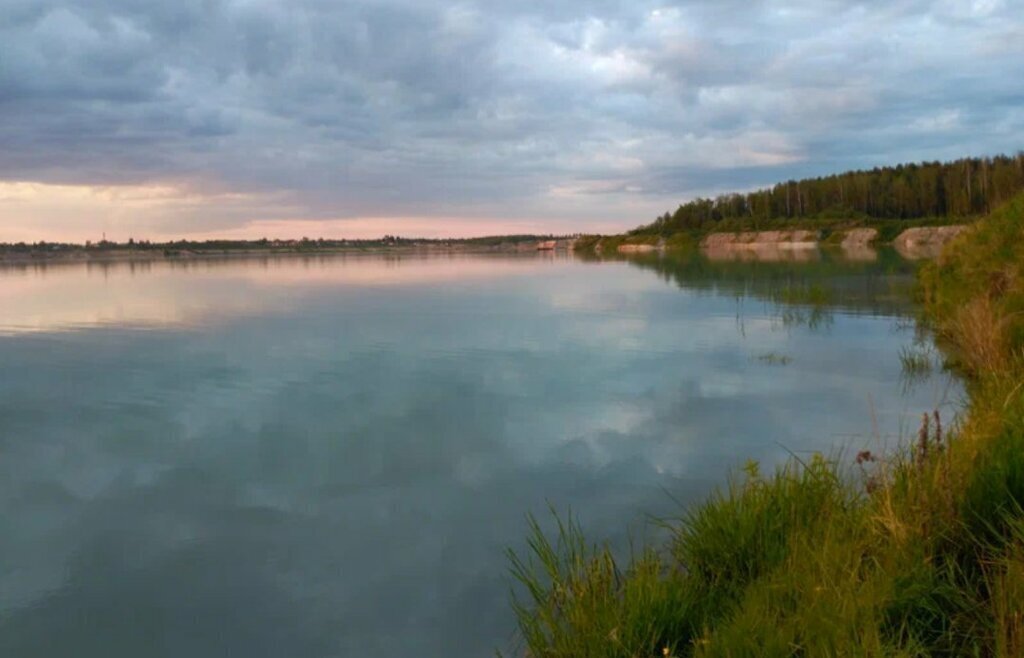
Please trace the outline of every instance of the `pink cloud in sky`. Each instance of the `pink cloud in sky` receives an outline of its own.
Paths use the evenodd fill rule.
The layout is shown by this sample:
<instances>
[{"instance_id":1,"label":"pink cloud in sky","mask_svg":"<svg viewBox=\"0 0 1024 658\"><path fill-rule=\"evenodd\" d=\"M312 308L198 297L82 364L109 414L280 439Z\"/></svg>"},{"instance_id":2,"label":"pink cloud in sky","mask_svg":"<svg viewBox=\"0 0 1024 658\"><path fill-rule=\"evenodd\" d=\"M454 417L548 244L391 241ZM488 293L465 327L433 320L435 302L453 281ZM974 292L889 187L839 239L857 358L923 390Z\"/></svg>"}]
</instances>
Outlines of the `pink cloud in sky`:
<instances>
[{"instance_id":1,"label":"pink cloud in sky","mask_svg":"<svg viewBox=\"0 0 1024 658\"><path fill-rule=\"evenodd\" d=\"M620 221L599 218L584 222L574 218L455 216L363 216L339 218L303 218L297 205L276 195L212 194L178 187L157 185L117 186L52 185L37 183L0 181L0 241L15 242L100 240L104 236L110 240L241 239L295 239L299 238L368 239L388 234L406 237L453 238L508 234L566 234L578 232L617 232L637 224L630 212L623 212Z\"/></svg>"},{"instance_id":2,"label":"pink cloud in sky","mask_svg":"<svg viewBox=\"0 0 1024 658\"><path fill-rule=\"evenodd\" d=\"M193 235L199 239L249 239L262 237L283 239L299 237L345 239L364 239L377 238L385 234L427 238L460 238L490 235L533 234L569 234L579 230L579 223L527 219L517 220L458 217L454 218L436 217L366 217L329 220L284 219L280 220L257 220L239 228ZM621 230L621 227L606 226L601 230Z\"/></svg>"}]
</instances>

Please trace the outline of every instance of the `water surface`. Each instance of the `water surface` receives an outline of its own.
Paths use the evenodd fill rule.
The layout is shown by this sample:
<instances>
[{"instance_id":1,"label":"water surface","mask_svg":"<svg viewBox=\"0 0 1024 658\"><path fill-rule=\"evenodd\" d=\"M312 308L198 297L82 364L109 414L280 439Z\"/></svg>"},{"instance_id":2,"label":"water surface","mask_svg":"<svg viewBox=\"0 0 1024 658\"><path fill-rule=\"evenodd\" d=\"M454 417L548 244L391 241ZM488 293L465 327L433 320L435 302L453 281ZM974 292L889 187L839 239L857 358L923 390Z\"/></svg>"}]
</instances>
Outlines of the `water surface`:
<instances>
[{"instance_id":1,"label":"water surface","mask_svg":"<svg viewBox=\"0 0 1024 658\"><path fill-rule=\"evenodd\" d=\"M916 341L905 293L912 267L888 256L847 263L826 255L798 263L712 262L698 258L591 262L567 256L366 256L11 267L0 269L0 655L96 658L152 656L486 656L514 646L504 548L522 548L525 513L572 506L591 535L624 544L628 531L644 536L643 514L678 514L677 502L697 501L748 458L770 463L813 450L859 450L910 432L919 413L956 399L957 389L941 374L909 381L901 375L898 353Z\"/></svg>"}]
</instances>

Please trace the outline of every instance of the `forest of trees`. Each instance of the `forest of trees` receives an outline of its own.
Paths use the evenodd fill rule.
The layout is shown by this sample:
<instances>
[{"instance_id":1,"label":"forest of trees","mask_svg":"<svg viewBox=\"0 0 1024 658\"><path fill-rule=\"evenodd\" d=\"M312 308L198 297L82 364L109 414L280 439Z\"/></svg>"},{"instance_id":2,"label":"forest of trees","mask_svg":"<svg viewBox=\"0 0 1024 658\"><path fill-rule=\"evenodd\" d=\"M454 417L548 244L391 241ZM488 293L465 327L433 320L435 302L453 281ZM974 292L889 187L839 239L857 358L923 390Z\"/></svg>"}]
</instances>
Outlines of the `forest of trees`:
<instances>
[{"instance_id":1,"label":"forest of trees","mask_svg":"<svg viewBox=\"0 0 1024 658\"><path fill-rule=\"evenodd\" d=\"M878 168L777 184L773 187L744 194L726 194L713 199L700 198L682 205L673 213L666 213L650 224L636 229L630 233L670 235L679 231L708 229L721 220L765 220L851 218L884 219L915 219L933 217L968 217L987 213L1024 188L1024 151L1014 156L962 159L948 163L930 162Z\"/></svg>"}]
</instances>

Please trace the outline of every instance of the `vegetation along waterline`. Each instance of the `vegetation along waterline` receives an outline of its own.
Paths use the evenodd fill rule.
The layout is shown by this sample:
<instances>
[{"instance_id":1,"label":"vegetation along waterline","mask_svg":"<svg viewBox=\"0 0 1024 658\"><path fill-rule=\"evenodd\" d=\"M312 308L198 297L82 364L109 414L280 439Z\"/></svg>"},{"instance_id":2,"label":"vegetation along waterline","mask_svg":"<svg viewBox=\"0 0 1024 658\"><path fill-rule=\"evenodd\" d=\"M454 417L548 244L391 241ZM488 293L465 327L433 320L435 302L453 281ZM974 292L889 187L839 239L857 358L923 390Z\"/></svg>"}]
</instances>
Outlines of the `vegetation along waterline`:
<instances>
[{"instance_id":1,"label":"vegetation along waterline","mask_svg":"<svg viewBox=\"0 0 1024 658\"><path fill-rule=\"evenodd\" d=\"M639 550L624 564L606 546L592 542L572 518L561 520L556 537L547 536L534 521L527 554L510 554L513 574L524 587L514 603L527 653L534 656L892 656L1024 656L1024 194L1019 194L961 235L919 273L923 318L937 334L949 361L967 380L969 403L954 423L936 413L925 413L914 441L893 454L823 455L791 462L772 473L761 473L753 462L723 490L666 524L672 534L667 545Z\"/></svg>"}]
</instances>

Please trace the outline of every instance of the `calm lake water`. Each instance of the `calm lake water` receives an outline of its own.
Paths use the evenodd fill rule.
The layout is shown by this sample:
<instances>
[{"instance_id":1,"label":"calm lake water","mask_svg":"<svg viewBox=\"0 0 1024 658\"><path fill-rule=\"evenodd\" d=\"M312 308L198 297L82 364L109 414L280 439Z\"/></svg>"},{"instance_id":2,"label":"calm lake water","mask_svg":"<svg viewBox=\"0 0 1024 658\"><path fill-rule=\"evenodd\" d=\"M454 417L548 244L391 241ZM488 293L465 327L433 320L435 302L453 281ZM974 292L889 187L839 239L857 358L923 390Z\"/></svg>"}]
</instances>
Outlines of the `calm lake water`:
<instances>
[{"instance_id":1,"label":"calm lake water","mask_svg":"<svg viewBox=\"0 0 1024 658\"><path fill-rule=\"evenodd\" d=\"M60 265L0 268L0 655L95 658L266 656L486 656L515 647L504 549L523 547L527 513L571 507L591 536L625 546L627 535L649 536L643 515L678 515L678 504L699 500L748 458L776 464L796 452L870 449L914 430L922 410L955 408L960 390L942 373L909 379L901 373L900 350L928 340L915 334L904 292L912 279L912 266L885 254L847 263L825 253L805 263L709 262L700 258L589 262L565 256L345 256L104 265Z\"/></svg>"}]
</instances>

